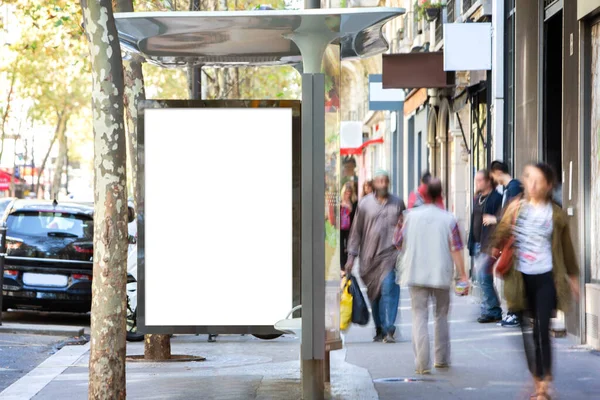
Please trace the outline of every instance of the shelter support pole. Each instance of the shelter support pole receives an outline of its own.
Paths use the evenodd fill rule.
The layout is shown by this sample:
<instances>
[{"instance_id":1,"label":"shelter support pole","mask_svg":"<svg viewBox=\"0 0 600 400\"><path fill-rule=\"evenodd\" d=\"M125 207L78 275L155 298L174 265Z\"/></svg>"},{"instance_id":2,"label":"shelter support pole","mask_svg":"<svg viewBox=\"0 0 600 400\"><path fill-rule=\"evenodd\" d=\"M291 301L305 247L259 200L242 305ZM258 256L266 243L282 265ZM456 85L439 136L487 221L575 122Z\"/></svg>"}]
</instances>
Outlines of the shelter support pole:
<instances>
[{"instance_id":1,"label":"shelter support pole","mask_svg":"<svg viewBox=\"0 0 600 400\"><path fill-rule=\"evenodd\" d=\"M304 9L316 9L321 8L320 0L304 0Z\"/></svg>"},{"instance_id":2,"label":"shelter support pole","mask_svg":"<svg viewBox=\"0 0 600 400\"><path fill-rule=\"evenodd\" d=\"M329 29L324 18L304 20L298 28L287 37L297 45L302 55L303 64L302 85L301 186L302 192L301 233L302 313L302 338L301 353L302 395L304 400L319 400L325 397L325 238L325 76L321 71L323 56L327 47L338 35Z\"/></svg>"},{"instance_id":3,"label":"shelter support pole","mask_svg":"<svg viewBox=\"0 0 600 400\"><path fill-rule=\"evenodd\" d=\"M301 182L302 196L301 223L302 319L302 346L301 350L302 384L303 400L316 400L324 398L325 316L325 223L324 219L325 199L325 85L324 74L302 74L302 99Z\"/></svg>"},{"instance_id":4,"label":"shelter support pole","mask_svg":"<svg viewBox=\"0 0 600 400\"><path fill-rule=\"evenodd\" d=\"M202 67L203 66L200 65L192 67L191 79L192 79L191 85L192 89L192 99L195 100L200 100L202 99L201 90L201 81Z\"/></svg>"}]
</instances>

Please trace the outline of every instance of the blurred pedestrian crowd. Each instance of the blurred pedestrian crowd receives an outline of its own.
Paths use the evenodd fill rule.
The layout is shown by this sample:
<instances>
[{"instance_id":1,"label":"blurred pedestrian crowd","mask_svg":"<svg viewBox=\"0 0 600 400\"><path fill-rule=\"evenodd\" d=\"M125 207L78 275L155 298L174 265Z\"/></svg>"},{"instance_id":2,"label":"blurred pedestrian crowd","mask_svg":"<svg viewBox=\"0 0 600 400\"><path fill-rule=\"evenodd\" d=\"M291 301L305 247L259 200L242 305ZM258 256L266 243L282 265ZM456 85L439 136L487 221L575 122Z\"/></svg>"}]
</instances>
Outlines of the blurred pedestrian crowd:
<instances>
[{"instance_id":1,"label":"blurred pedestrian crowd","mask_svg":"<svg viewBox=\"0 0 600 400\"><path fill-rule=\"evenodd\" d=\"M494 160L489 169L478 171L475 177L475 191L468 235L464 234L455 218L444 206L441 180L424 172L419 187L408 196L408 206L389 191L390 181L388 171L376 170L372 181L365 182L359 202L356 182L350 181L344 184L341 193L340 219L342 275L359 275L366 288L375 327L374 342L394 343L396 339L396 323L401 286L407 286L410 293L412 312L412 339L416 374L429 374L433 369L445 369L451 367L450 338L448 323L452 290L458 295L467 295L472 285L477 287L480 299L479 324L496 323L503 328L521 328L525 357L536 389L531 398L540 400L553 398L553 374L550 323L557 310L568 312L574 297L579 296L579 271L568 227L566 215L559 202L560 189L554 170L544 162L526 165L520 180L510 176L508 164ZM431 358L428 326L430 300L434 305L434 352ZM472 259L472 269L465 266L465 250ZM502 295L496 290L502 288Z\"/></svg>"}]
</instances>

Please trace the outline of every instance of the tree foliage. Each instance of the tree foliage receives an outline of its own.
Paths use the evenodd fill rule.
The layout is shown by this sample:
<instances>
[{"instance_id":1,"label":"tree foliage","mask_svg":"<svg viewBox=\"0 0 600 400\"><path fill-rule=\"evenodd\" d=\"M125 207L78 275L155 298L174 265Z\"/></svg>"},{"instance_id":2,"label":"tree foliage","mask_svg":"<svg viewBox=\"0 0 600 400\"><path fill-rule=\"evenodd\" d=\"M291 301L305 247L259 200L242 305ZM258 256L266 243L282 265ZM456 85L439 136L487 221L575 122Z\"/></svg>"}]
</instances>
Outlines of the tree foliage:
<instances>
[{"instance_id":1,"label":"tree foliage","mask_svg":"<svg viewBox=\"0 0 600 400\"><path fill-rule=\"evenodd\" d=\"M49 0L42 2L31 0L13 0L9 2L13 12L12 19L18 21L16 39L3 49L3 55L0 60L0 73L4 72L8 79L15 82L12 96L1 99L3 112L10 111L11 101L24 100L28 103L28 116L36 124L56 127L54 134L57 140L51 140L47 153L43 158L47 160L54 142L65 143L62 137L68 130L68 125L61 122L84 118L89 106L91 87L90 65L83 30L81 26L82 16L77 3L66 0ZM91 129L89 122L83 129ZM86 133L80 131L73 134Z\"/></svg>"},{"instance_id":2,"label":"tree foliage","mask_svg":"<svg viewBox=\"0 0 600 400\"><path fill-rule=\"evenodd\" d=\"M20 95L33 100L33 107L29 110L33 118L44 121L47 116L64 110L70 113L75 111L88 101L90 93L90 67L82 29L80 25L81 13L76 3L64 0L52 0L41 2L30 0L20 0L15 2L16 8L15 17L19 19L23 28L19 40L9 47L21 59L16 70L19 77Z\"/></svg>"}]
</instances>

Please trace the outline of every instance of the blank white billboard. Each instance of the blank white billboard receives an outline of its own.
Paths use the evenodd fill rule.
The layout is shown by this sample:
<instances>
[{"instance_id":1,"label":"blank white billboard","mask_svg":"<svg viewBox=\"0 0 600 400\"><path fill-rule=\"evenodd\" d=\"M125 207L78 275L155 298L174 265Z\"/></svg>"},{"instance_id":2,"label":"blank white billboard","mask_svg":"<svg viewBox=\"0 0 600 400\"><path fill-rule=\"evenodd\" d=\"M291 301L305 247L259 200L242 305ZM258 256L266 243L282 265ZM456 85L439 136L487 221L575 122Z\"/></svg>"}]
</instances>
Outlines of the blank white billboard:
<instances>
[{"instance_id":1,"label":"blank white billboard","mask_svg":"<svg viewBox=\"0 0 600 400\"><path fill-rule=\"evenodd\" d=\"M287 315L292 305L292 108L176 108L156 109L148 108L144 110L145 204L144 216L145 238L145 326L271 326Z\"/></svg>"},{"instance_id":2,"label":"blank white billboard","mask_svg":"<svg viewBox=\"0 0 600 400\"><path fill-rule=\"evenodd\" d=\"M444 33L444 71L466 71L491 70L492 66L492 27L491 23L447 23L443 25Z\"/></svg>"}]
</instances>

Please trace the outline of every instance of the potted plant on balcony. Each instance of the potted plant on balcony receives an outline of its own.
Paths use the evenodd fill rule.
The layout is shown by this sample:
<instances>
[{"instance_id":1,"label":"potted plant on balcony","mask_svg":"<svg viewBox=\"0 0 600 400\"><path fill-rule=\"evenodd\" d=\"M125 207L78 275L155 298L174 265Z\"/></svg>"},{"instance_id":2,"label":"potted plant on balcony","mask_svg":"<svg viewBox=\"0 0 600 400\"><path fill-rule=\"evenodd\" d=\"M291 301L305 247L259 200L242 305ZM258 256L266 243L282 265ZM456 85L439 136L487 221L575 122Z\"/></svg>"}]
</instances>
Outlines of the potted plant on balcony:
<instances>
[{"instance_id":1,"label":"potted plant on balcony","mask_svg":"<svg viewBox=\"0 0 600 400\"><path fill-rule=\"evenodd\" d=\"M434 2L430 0L419 0L415 5L415 11L418 15L420 19L425 18L428 22L432 22L439 18L441 10L446 7L445 3L438 2Z\"/></svg>"}]
</instances>

